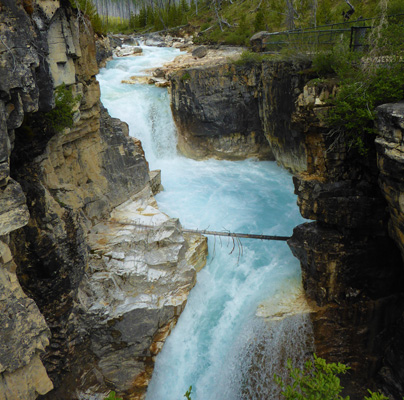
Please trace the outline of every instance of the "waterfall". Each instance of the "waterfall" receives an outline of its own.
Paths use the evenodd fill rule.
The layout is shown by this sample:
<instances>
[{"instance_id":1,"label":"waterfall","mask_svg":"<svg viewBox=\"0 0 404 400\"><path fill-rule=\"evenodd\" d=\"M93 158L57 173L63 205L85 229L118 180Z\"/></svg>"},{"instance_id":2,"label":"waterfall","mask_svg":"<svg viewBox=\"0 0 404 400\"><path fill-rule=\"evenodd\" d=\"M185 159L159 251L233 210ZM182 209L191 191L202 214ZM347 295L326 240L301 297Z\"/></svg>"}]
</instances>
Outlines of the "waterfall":
<instances>
[{"instance_id":1,"label":"waterfall","mask_svg":"<svg viewBox=\"0 0 404 400\"><path fill-rule=\"evenodd\" d=\"M147 400L181 400L189 386L193 385L192 400L277 399L278 393L273 384L273 373L280 374L287 358L302 360L311 349L311 326L301 294L301 280L299 263L292 255L286 243L242 239L239 243L231 240L209 238L209 256L207 265L198 275L197 284L190 294L187 305L176 326L157 358L154 374L148 390ZM126 85L119 83L133 75L145 74L142 69L159 66L179 54L178 49L152 48L143 46L143 56L112 60L98 77L101 85L102 101L112 115L129 123L130 134L140 139L152 169L162 169L162 181L165 191L156 196L160 209L173 217L178 217L184 227L194 229L226 230L237 232L271 235L291 235L293 227L303 221L297 208L290 174L278 167L274 162L242 161L196 161L185 158L176 153L176 138L166 90L146 85Z\"/></svg>"}]
</instances>

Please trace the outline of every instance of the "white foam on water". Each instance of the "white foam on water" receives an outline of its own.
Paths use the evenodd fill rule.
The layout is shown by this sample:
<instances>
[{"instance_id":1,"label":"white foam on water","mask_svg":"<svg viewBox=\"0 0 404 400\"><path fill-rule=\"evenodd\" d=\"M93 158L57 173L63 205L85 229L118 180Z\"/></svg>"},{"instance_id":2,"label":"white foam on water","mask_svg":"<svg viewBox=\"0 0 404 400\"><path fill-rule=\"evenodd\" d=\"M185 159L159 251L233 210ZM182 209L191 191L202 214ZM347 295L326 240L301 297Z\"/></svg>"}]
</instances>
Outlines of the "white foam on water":
<instances>
[{"instance_id":1,"label":"white foam on water","mask_svg":"<svg viewBox=\"0 0 404 400\"><path fill-rule=\"evenodd\" d=\"M292 291L301 285L299 263L292 255L286 243L244 239L235 243L231 240L209 237L209 257L207 265L198 275L197 284L190 294L186 308L157 358L154 374L147 393L147 400L181 400L189 386L193 386L192 400L229 400L274 398L276 389L272 383L273 372L285 361L285 355L299 359L304 355L311 328L306 315L294 316L271 324L255 316L257 308L266 298L277 295L288 296L288 288ZM156 196L160 209L173 217L178 217L185 228L273 235L291 235L294 226L302 222L296 205L291 176L272 162L244 161L194 161L178 155L176 151L176 135L166 90L148 85L126 85L119 82L152 66L156 67L180 54L176 49L150 48L144 47L144 55L114 60L97 76L101 83L102 101L112 115L129 123L130 134L141 140L152 169L162 169L162 181L165 191Z\"/></svg>"}]
</instances>

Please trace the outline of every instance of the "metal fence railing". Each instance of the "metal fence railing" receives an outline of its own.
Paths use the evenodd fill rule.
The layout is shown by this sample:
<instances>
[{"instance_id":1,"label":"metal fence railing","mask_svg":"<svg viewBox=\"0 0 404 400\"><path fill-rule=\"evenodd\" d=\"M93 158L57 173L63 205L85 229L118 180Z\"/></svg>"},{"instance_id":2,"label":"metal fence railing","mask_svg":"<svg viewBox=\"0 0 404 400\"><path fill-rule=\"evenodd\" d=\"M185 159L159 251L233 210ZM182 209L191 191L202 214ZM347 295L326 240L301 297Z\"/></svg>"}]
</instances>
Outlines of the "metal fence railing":
<instances>
[{"instance_id":1,"label":"metal fence railing","mask_svg":"<svg viewBox=\"0 0 404 400\"><path fill-rule=\"evenodd\" d=\"M279 32L261 32L251 38L251 43L254 51L277 52L288 46L305 49L326 50L330 49L337 43L345 41L350 45L351 50L366 50L366 38L378 18L361 19L356 20L339 23L323 25L315 27L302 29L297 29ZM404 16L403 14L386 17L388 18Z\"/></svg>"}]
</instances>

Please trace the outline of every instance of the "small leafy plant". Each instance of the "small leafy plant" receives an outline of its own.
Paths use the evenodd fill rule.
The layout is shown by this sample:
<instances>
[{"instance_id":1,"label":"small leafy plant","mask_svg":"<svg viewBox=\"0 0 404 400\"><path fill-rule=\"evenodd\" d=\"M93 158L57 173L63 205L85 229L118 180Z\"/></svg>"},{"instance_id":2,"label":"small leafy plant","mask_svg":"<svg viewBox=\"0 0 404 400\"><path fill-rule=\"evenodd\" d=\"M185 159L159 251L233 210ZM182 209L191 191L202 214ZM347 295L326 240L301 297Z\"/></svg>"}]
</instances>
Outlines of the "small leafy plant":
<instances>
[{"instance_id":1,"label":"small leafy plant","mask_svg":"<svg viewBox=\"0 0 404 400\"><path fill-rule=\"evenodd\" d=\"M190 76L189 72L185 72L180 78L181 82L182 81L190 80L191 76Z\"/></svg>"},{"instance_id":2,"label":"small leafy plant","mask_svg":"<svg viewBox=\"0 0 404 400\"><path fill-rule=\"evenodd\" d=\"M314 359L306 361L302 370L297 368L293 368L291 360L287 360L287 368L289 372L292 383L287 386L279 376L275 375L274 380L283 390L281 394L288 400L301 400L306 399L313 400L317 399L326 400L349 400L349 397L341 397L340 394L343 388L340 384L340 380L337 375L346 373L349 368L345 365L340 363L326 363L325 360L314 355Z\"/></svg>"},{"instance_id":3,"label":"small leafy plant","mask_svg":"<svg viewBox=\"0 0 404 400\"><path fill-rule=\"evenodd\" d=\"M74 114L73 109L76 104L81 98L78 96L74 97L72 91L64 83L55 89L55 108L45 114L45 118L47 123L54 131L58 132L62 130L67 127L71 127L73 124L73 116Z\"/></svg>"},{"instance_id":4,"label":"small leafy plant","mask_svg":"<svg viewBox=\"0 0 404 400\"><path fill-rule=\"evenodd\" d=\"M193 400L191 399L192 389L192 384L184 395L184 398L185 396L187 400Z\"/></svg>"},{"instance_id":5,"label":"small leafy plant","mask_svg":"<svg viewBox=\"0 0 404 400\"><path fill-rule=\"evenodd\" d=\"M120 397L116 397L116 395L115 391L111 391L109 394L104 400L124 400Z\"/></svg>"},{"instance_id":6,"label":"small leafy plant","mask_svg":"<svg viewBox=\"0 0 404 400\"><path fill-rule=\"evenodd\" d=\"M327 363L324 359L317 357L314 353L313 360L307 360L302 369L292 367L291 359L287 361L287 368L289 372L290 384L286 384L283 379L276 375L274 377L275 382L284 390L280 394L287 400L350 400L349 396L344 397L340 395L343 388L340 383L339 374L345 374L350 368L343 363ZM368 390L370 397L364 397L364 400L389 400L382 394Z\"/></svg>"}]
</instances>

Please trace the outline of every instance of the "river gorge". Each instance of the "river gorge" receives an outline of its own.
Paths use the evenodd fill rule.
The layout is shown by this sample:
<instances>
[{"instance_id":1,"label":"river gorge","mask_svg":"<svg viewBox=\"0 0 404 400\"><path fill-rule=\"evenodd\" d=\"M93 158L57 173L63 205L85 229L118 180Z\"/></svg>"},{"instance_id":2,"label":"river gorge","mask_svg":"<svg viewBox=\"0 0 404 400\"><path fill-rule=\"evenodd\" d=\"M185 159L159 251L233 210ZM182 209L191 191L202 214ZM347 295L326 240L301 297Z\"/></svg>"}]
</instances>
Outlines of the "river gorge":
<instances>
[{"instance_id":1,"label":"river gorge","mask_svg":"<svg viewBox=\"0 0 404 400\"><path fill-rule=\"evenodd\" d=\"M143 46L143 55L116 58L99 71L92 30L66 2L56 0L0 1L0 258L1 264L0 399L104 399L112 389L125 399L180 399L191 384L195 400L279 398L271 379L289 357L300 362L313 351L330 361L347 362L352 369L342 382L352 399L362 399L367 387L383 391L394 399L401 399L404 384L402 259L403 249L402 170L403 102L379 107L376 144L366 159L357 158L343 141L331 136L322 116L327 110L326 100L336 89L334 83L316 81L309 63L282 61L238 64L226 59L212 66L185 66L165 72L171 88L120 82L173 59L180 51L173 48ZM54 90L63 83L74 96L72 125L56 130L47 122L58 100ZM287 243L244 239L241 243L189 233L182 228L292 236Z\"/></svg>"},{"instance_id":2,"label":"river gorge","mask_svg":"<svg viewBox=\"0 0 404 400\"><path fill-rule=\"evenodd\" d=\"M305 337L310 331L310 324L301 297L301 279L297 261L292 255L286 243L275 243L243 239L239 242L211 238L209 242L210 256L208 263L198 275L197 284L188 300L186 308L157 359L157 363L146 399L179 399L192 383L195 399L228 399L268 397L274 385L265 381L281 366L280 360L272 359L274 354L286 353L295 360L303 359L308 349L305 344L311 340ZM156 196L160 209L173 217L178 217L185 227L196 229L227 230L234 232L291 235L293 227L301 221L293 191L291 176L273 162L253 161L193 161L176 153L176 130L171 115L168 96L165 89L147 85L128 85L124 83L131 75L145 74L144 69L162 66L155 64L158 60L178 55L178 50L144 46L142 56L111 60L98 77L101 87L102 101L112 115L128 122L130 133L140 139L151 166L161 169L164 191ZM248 369L253 367L253 360L242 360L247 347L254 353L263 344L259 340L271 342L270 336L281 337L268 350L267 363L262 363L260 377L248 378ZM305 316L294 316L296 308L305 310ZM255 321L257 312L265 322ZM282 323L282 318L294 320Z\"/></svg>"}]
</instances>

